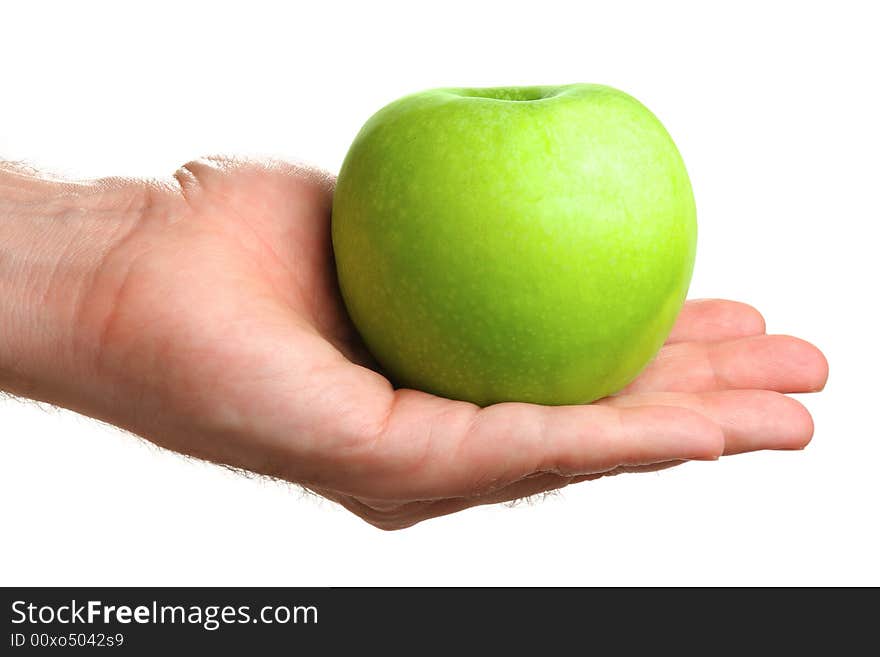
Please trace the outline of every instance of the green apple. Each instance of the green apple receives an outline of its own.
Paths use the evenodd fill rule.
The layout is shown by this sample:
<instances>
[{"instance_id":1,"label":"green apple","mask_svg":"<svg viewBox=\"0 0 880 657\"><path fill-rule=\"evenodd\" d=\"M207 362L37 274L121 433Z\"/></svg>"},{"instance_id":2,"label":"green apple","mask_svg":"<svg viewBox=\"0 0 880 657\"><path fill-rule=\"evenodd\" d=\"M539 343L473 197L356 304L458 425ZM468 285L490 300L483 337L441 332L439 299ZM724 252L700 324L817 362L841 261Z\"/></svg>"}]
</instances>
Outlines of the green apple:
<instances>
[{"instance_id":1,"label":"green apple","mask_svg":"<svg viewBox=\"0 0 880 657\"><path fill-rule=\"evenodd\" d=\"M407 96L384 107L367 121L352 144L339 174L332 210L332 238L342 296L357 330L389 379L397 385L483 405L512 400L557 405L589 402L620 390L640 372L663 344L685 299L694 264L697 227L692 189L681 156L665 128L645 106L621 91L601 85L575 84L562 86L436 89Z\"/></svg>"}]
</instances>

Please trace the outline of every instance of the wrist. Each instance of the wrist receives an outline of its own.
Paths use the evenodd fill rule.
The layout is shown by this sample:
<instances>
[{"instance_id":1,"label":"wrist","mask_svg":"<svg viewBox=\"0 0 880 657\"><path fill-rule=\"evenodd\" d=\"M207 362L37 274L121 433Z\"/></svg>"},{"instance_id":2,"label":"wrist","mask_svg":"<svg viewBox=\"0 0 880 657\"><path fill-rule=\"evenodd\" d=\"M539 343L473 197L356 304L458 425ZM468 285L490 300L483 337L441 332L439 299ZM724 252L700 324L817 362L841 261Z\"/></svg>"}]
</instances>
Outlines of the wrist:
<instances>
[{"instance_id":1,"label":"wrist","mask_svg":"<svg viewBox=\"0 0 880 657\"><path fill-rule=\"evenodd\" d=\"M75 396L88 386L91 374L89 366L99 345L99 336L86 318L94 311L90 290L105 258L137 224L146 191L144 186L136 183L72 183L48 180L0 167L0 391L76 408Z\"/></svg>"}]
</instances>

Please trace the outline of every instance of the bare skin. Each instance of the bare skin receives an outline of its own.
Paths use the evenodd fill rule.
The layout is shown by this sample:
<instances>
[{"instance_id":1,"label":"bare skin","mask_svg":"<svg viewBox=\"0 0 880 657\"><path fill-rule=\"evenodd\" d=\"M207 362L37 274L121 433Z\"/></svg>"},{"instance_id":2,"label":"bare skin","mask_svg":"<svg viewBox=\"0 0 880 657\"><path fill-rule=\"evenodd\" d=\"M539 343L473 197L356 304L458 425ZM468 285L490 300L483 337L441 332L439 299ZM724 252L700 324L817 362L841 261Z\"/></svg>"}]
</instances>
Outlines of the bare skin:
<instances>
[{"instance_id":1,"label":"bare skin","mask_svg":"<svg viewBox=\"0 0 880 657\"><path fill-rule=\"evenodd\" d=\"M301 484L338 503L379 528L396 529L478 505L509 501L612 473L660 469L688 461L766 449L801 449L810 441L814 427L806 408L783 393L821 391L827 378L827 364L819 349L795 337L766 335L763 317L749 305L721 300L688 301L665 347L639 378L619 394L591 405L552 407L509 402L484 408L412 390L394 389L371 360L346 315L335 280L329 226L333 177L298 165L212 159L191 162L167 180L53 181L8 165L0 168L0 359L0 389L63 406L116 425L171 450Z\"/></svg>"}]
</instances>

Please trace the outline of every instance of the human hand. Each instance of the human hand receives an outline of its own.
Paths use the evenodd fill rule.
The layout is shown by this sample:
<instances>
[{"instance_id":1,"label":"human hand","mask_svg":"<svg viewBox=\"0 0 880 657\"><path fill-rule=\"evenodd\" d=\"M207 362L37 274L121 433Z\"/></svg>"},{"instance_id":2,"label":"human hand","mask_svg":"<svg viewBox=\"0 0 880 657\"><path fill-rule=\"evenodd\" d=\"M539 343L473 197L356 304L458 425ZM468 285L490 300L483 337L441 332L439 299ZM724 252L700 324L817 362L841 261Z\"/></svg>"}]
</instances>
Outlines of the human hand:
<instances>
[{"instance_id":1,"label":"human hand","mask_svg":"<svg viewBox=\"0 0 880 657\"><path fill-rule=\"evenodd\" d=\"M781 393L820 391L828 374L825 359L815 347L794 337L764 335L764 319L750 306L717 299L687 303L666 345L638 379L617 395L590 405L555 407L510 402L483 408L413 390L395 390L374 365L347 317L336 284L329 229L333 178L295 165L208 159L187 164L171 181L99 181L66 188L63 197L101 217L62 242L54 263L44 253L40 271L52 273L45 285L18 286L19 306L43 303L41 340L28 342L26 319L5 349L32 357L5 360L7 389L72 408L124 428L174 451L298 483L332 500L380 528L395 529L477 505L504 502L610 474L658 469L690 460L715 460L718 456L762 449L802 449L814 431L803 405ZM71 268L71 262L84 263L74 267L62 293L59 273ZM0 374L5 363L0 339Z\"/></svg>"}]
</instances>

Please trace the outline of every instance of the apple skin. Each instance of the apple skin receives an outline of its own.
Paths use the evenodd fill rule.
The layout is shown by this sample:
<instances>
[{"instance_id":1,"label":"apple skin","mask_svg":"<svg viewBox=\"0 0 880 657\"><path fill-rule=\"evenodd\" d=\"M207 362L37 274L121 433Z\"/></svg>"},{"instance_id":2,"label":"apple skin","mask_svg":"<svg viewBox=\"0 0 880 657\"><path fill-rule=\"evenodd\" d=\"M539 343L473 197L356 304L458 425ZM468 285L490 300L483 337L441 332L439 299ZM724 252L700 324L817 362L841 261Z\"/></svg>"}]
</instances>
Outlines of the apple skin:
<instances>
[{"instance_id":1,"label":"apple skin","mask_svg":"<svg viewBox=\"0 0 880 657\"><path fill-rule=\"evenodd\" d=\"M682 158L667 131L645 106L621 91L603 85L577 84L557 86L430 90L400 98L372 116L357 135L341 168L332 205L332 239L340 288L347 310L369 350L394 384L480 405L515 401L556 405L586 403L619 391L634 379L664 343L685 300L694 264L697 230L693 193Z\"/></svg>"}]
</instances>

